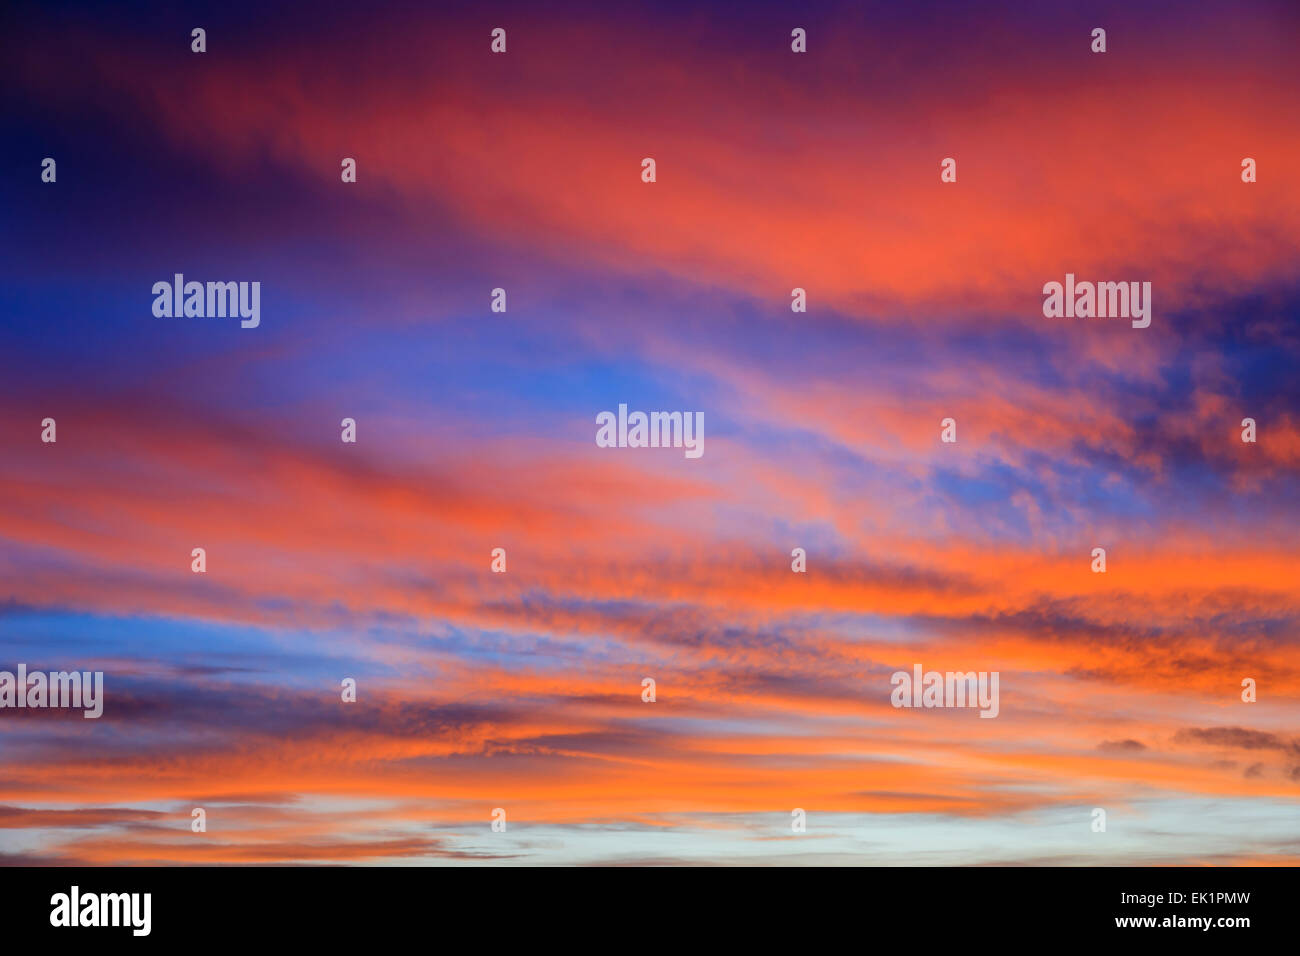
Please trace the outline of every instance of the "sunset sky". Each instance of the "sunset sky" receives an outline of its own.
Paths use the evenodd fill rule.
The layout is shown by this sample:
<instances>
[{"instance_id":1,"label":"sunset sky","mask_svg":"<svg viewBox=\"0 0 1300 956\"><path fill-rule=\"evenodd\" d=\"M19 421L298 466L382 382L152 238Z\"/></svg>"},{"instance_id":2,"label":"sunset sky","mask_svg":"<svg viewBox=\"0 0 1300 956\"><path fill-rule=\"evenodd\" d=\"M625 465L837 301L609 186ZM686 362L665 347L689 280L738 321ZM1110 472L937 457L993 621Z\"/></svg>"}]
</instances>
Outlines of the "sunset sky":
<instances>
[{"instance_id":1,"label":"sunset sky","mask_svg":"<svg viewBox=\"0 0 1300 956\"><path fill-rule=\"evenodd\" d=\"M920 3L370 4L14 4L0 38L0 670L103 670L104 717L63 710L0 710L0 864L340 863L1233 864L1300 864L1300 6L1288 2ZM622 403L639 410L703 411L705 452L596 447L596 415ZM891 673L925 669L1000 672L1000 713L891 707ZM1044 318L1042 286L1065 278L1152 283L1152 322ZM260 281L261 319L154 317L152 285L179 273L195 281ZM1092 28L1107 29L1107 53L1090 52ZM489 51L492 28L507 30L507 53ZM190 52L192 28L207 30L207 53ZM340 442L342 418L357 420L357 443ZM791 52L792 28L807 30L808 53ZM1242 158L1258 161L1258 183L1242 183ZM192 808L206 808L207 833L191 833ZM357 159L357 183L341 182L342 158ZM791 312L792 288L807 289L807 313ZM943 158L956 158L957 182L940 183ZM42 158L57 160L57 182L41 182Z\"/></svg>"}]
</instances>

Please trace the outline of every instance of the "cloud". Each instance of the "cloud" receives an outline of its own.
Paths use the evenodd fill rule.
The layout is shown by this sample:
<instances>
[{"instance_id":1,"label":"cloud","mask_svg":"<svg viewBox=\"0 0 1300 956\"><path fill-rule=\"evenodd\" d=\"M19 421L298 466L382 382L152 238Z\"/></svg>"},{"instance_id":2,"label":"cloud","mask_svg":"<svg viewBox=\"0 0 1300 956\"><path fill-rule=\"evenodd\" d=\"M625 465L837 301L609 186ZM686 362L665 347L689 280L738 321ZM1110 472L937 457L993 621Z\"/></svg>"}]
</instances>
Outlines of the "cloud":
<instances>
[{"instance_id":1,"label":"cloud","mask_svg":"<svg viewBox=\"0 0 1300 956\"><path fill-rule=\"evenodd\" d=\"M1258 731L1239 727L1213 727L1211 728L1186 728L1179 730L1175 737L1175 741L1180 743L1193 742L1204 743L1212 746L1250 750L1273 749L1300 755L1300 738L1286 739L1274 733Z\"/></svg>"},{"instance_id":2,"label":"cloud","mask_svg":"<svg viewBox=\"0 0 1300 956\"><path fill-rule=\"evenodd\" d=\"M1111 741L1104 741L1097 746L1099 750L1115 752L1139 752L1147 749L1145 745L1138 741L1131 739Z\"/></svg>"}]
</instances>

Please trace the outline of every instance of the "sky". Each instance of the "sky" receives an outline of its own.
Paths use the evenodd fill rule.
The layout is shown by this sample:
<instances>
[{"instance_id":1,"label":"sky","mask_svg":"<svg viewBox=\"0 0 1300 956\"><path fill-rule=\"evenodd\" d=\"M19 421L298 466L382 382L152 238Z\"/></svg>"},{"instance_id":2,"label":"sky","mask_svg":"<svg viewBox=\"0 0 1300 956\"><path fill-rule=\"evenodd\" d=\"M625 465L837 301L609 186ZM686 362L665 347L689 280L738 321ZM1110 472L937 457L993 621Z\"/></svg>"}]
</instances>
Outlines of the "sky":
<instances>
[{"instance_id":1,"label":"sky","mask_svg":"<svg viewBox=\"0 0 1300 956\"><path fill-rule=\"evenodd\" d=\"M13 4L5 16L0 187L0 669L103 671L105 712L0 708L0 864L272 864L1294 865L1300 862L1300 141L1300 11L1291 2L920 3L400 4ZM892 706L892 673L923 669L1000 674L1000 712ZM1044 317L1044 283L1082 280L1151 282L1151 321ZM596 418L619 408L703 413L705 450L598 447ZM260 320L154 315L153 284L186 280L260 282Z\"/></svg>"}]
</instances>

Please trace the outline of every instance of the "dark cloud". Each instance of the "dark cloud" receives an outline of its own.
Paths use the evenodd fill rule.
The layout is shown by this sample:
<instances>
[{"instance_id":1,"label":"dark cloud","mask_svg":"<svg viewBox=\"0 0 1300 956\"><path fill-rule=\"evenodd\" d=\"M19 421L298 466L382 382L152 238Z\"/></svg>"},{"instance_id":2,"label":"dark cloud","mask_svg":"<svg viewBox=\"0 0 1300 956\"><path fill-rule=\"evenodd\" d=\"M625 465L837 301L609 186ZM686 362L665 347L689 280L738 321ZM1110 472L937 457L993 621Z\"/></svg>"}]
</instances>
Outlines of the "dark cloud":
<instances>
[{"instance_id":1,"label":"dark cloud","mask_svg":"<svg viewBox=\"0 0 1300 956\"><path fill-rule=\"evenodd\" d=\"M1145 745L1138 741L1133 739L1126 739L1114 741L1104 741L1098 745L1098 749L1103 751L1118 752L1132 752L1143 751L1147 749Z\"/></svg>"},{"instance_id":2,"label":"dark cloud","mask_svg":"<svg viewBox=\"0 0 1300 956\"><path fill-rule=\"evenodd\" d=\"M64 810L38 809L9 806L0 806L0 828L26 828L39 827L62 828L91 828L103 825L150 823L166 818L170 815L160 811L114 808L83 808Z\"/></svg>"},{"instance_id":3,"label":"dark cloud","mask_svg":"<svg viewBox=\"0 0 1300 956\"><path fill-rule=\"evenodd\" d=\"M1174 738L1176 743L1200 743L1214 746L1253 750L1267 749L1283 751L1300 755L1300 738L1293 738L1289 740L1272 733L1237 727L1219 727L1215 728L1185 728L1178 731Z\"/></svg>"}]
</instances>

